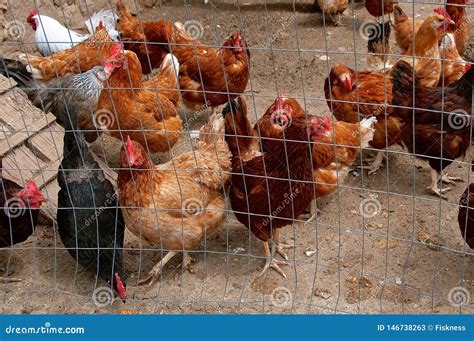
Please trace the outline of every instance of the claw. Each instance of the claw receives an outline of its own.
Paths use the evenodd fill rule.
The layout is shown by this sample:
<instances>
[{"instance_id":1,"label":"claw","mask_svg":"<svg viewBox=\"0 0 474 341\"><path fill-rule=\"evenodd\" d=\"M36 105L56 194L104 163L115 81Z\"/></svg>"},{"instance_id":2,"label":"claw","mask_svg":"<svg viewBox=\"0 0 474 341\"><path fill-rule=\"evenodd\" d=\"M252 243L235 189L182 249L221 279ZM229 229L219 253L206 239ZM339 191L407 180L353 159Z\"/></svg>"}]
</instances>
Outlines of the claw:
<instances>
[{"instance_id":1,"label":"claw","mask_svg":"<svg viewBox=\"0 0 474 341\"><path fill-rule=\"evenodd\" d=\"M267 258L265 265L263 269L259 275L258 274L259 277L266 273L266 271L270 268L271 268L285 278L287 278L286 274L283 272L279 265L289 265L289 262L279 260L272 258L273 259Z\"/></svg>"},{"instance_id":2,"label":"claw","mask_svg":"<svg viewBox=\"0 0 474 341\"><path fill-rule=\"evenodd\" d=\"M451 177L446 174L442 176L440 180L444 183L449 184L455 184L455 182L459 181L463 181L463 179L459 177Z\"/></svg>"}]
</instances>

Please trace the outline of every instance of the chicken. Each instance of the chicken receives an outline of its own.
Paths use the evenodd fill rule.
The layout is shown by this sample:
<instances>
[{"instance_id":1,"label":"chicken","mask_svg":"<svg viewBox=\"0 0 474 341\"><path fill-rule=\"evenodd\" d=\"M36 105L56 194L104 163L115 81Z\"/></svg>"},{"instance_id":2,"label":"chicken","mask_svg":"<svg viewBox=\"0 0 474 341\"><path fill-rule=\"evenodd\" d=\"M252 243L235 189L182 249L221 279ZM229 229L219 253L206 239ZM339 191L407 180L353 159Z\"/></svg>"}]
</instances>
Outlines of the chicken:
<instances>
[{"instance_id":1,"label":"chicken","mask_svg":"<svg viewBox=\"0 0 474 341\"><path fill-rule=\"evenodd\" d=\"M465 72L469 71L471 64L466 61L460 56L455 44L454 34L450 33L446 33L443 37L442 42L440 47L441 49L440 53L442 59L442 66L443 68L441 77L438 86L447 86L461 78Z\"/></svg>"},{"instance_id":2,"label":"chicken","mask_svg":"<svg viewBox=\"0 0 474 341\"><path fill-rule=\"evenodd\" d=\"M315 7L317 3L317 7L327 16L330 18L333 24L337 26L341 24L341 14L347 9L348 5L348 0L315 0Z\"/></svg>"},{"instance_id":3,"label":"chicken","mask_svg":"<svg viewBox=\"0 0 474 341\"><path fill-rule=\"evenodd\" d=\"M18 84L19 88L23 90L34 105L46 113L51 112L58 118L58 122L61 123L59 113L65 110L66 103L75 103L75 111L79 113L79 127L84 133L87 142L92 142L96 140L101 131L101 124L100 120L106 118L99 115L98 119L95 118L99 96L107 81L113 71L113 67L104 60L103 65L95 67L86 72L74 75L70 75L48 81L37 81L33 80L32 76L21 62L14 60L0 58L0 73L7 77L13 78ZM120 52L121 45L117 42L114 48L111 49L109 58Z\"/></svg>"},{"instance_id":4,"label":"chicken","mask_svg":"<svg viewBox=\"0 0 474 341\"><path fill-rule=\"evenodd\" d=\"M314 198L313 172L322 167L328 166L336 161L339 148L325 143L318 144L312 148L308 148L310 141L318 141L323 138L331 136L331 127L328 118L313 118L309 124L296 101L286 101L280 102L278 98L267 113L271 116L277 113L279 117L275 121L283 130L284 139L271 142L264 151L260 149L260 137L257 131L252 129L248 120L246 103L241 96L227 105L223 112L226 119L226 137L232 156L232 186L230 192L232 208L238 220L253 232L263 243L266 262L261 275L271 268L286 278L286 276L279 266L288 263L273 258L276 251L284 258L288 258L283 250L286 246L281 243L279 229L290 224L301 215ZM271 251L269 245L270 238L274 242ZM293 115L294 107L298 112Z\"/></svg>"},{"instance_id":5,"label":"chicken","mask_svg":"<svg viewBox=\"0 0 474 341\"><path fill-rule=\"evenodd\" d=\"M469 44L470 34L470 24L466 6L462 6L470 0L447 0L446 5L446 11L450 18L454 21L454 25L447 28L448 32L452 31L455 35L456 45L460 54L462 56ZM408 16L399 5L395 5L394 9L396 41L401 50L402 54L408 54L408 50L412 46L415 35L423 23L423 20L415 20L413 23L413 19Z\"/></svg>"},{"instance_id":6,"label":"chicken","mask_svg":"<svg viewBox=\"0 0 474 341\"><path fill-rule=\"evenodd\" d=\"M58 171L58 182L60 189L58 196L57 225L60 237L64 245L72 257L87 270L106 281L117 293L122 300L126 300L126 293L125 272L123 258L123 246L125 226L117 195L111 182L105 178L104 173L89 151L82 132L77 128L78 115L73 103L67 103L65 111L61 113L65 128L63 158Z\"/></svg>"},{"instance_id":7,"label":"chicken","mask_svg":"<svg viewBox=\"0 0 474 341\"><path fill-rule=\"evenodd\" d=\"M117 41L119 37L118 33L115 28L117 17L113 11L109 10L102 10L88 18L85 22L90 34L80 34L65 27L56 20L50 17L43 15L39 15L34 8L28 16L26 20L35 32L35 41L36 47L42 56L49 56L54 53L68 49L80 43L91 36L94 32L94 28L98 26L101 21L105 28L113 40Z\"/></svg>"},{"instance_id":8,"label":"chicken","mask_svg":"<svg viewBox=\"0 0 474 341\"><path fill-rule=\"evenodd\" d=\"M204 46L201 42L189 36L184 27L181 23L175 23L176 31L174 41L176 45L172 45L172 52L177 57L180 64L180 73L179 82L184 104L190 109L197 109L202 110L203 107L211 107L214 114L217 107L226 103L245 91L249 78L249 70L250 52L245 41L238 32L225 41L222 48L213 48Z\"/></svg>"},{"instance_id":9,"label":"chicken","mask_svg":"<svg viewBox=\"0 0 474 341\"><path fill-rule=\"evenodd\" d=\"M398 3L398 1L390 0L365 0L365 6L368 12L373 16L378 18L388 14L392 14L394 5Z\"/></svg>"},{"instance_id":10,"label":"chicken","mask_svg":"<svg viewBox=\"0 0 474 341\"><path fill-rule=\"evenodd\" d=\"M100 21L99 25L96 29L95 33L85 40L71 48L58 52L46 57L41 57L28 54L19 54L20 61L26 65L28 70L34 79L49 80L71 74L75 74L87 71L98 65L109 56L110 50L114 44L112 39L105 28Z\"/></svg>"},{"instance_id":11,"label":"chicken","mask_svg":"<svg viewBox=\"0 0 474 341\"><path fill-rule=\"evenodd\" d=\"M420 85L426 87L433 87L438 85L441 76L442 70L441 56L438 43L441 33L445 31L446 25L454 24L447 13L441 8L435 10L436 14L429 17L425 20L418 30L415 36L414 46L410 46L407 51L407 56L399 59L406 61L412 65L420 79ZM412 56L420 57L414 59Z\"/></svg>"},{"instance_id":12,"label":"chicken","mask_svg":"<svg viewBox=\"0 0 474 341\"><path fill-rule=\"evenodd\" d=\"M39 209L46 200L42 194L38 189L37 185L31 180L26 181L25 189L9 179L2 177L0 183L1 196L0 197L0 205L2 209L0 211L0 248L6 248L25 241L33 234L38 220ZM9 282L17 282L22 280L8 277L0 277L0 281L4 283ZM2 160L0 157L0 173L2 166Z\"/></svg>"},{"instance_id":13,"label":"chicken","mask_svg":"<svg viewBox=\"0 0 474 341\"><path fill-rule=\"evenodd\" d=\"M447 0L446 9L447 12L455 23L453 30L455 37L456 44L459 54L462 55L465 53L469 45L470 41L471 20L467 12L469 0Z\"/></svg>"},{"instance_id":14,"label":"chicken","mask_svg":"<svg viewBox=\"0 0 474 341\"><path fill-rule=\"evenodd\" d=\"M411 153L423 158L427 158L431 169L431 185L427 187L431 192L445 199L444 193L450 190L450 188L439 189L438 182L452 183L461 179L442 174L442 171L456 159L464 157L470 144L471 119L472 101L472 85L474 81L474 69L469 70L461 79L445 88L428 88L421 86L413 69L407 62L399 61L392 71L393 93L393 105L402 107L393 113L406 123L409 134L403 134L403 143ZM414 102L413 97L416 93Z\"/></svg>"},{"instance_id":15,"label":"chicken","mask_svg":"<svg viewBox=\"0 0 474 341\"><path fill-rule=\"evenodd\" d=\"M140 143L151 153L165 152L172 148L179 139L182 123L178 113L178 108L180 97L177 77L179 68L179 64L173 55L168 54L163 63L160 72L151 80L142 83L142 73L140 63L135 53L131 51L125 51L124 54L117 55L115 59L109 58L109 62L115 69L108 81L109 88L101 93L97 108L103 115L111 118L107 123L107 128L110 134L116 138L123 139L127 136Z\"/></svg>"},{"instance_id":16,"label":"chicken","mask_svg":"<svg viewBox=\"0 0 474 341\"><path fill-rule=\"evenodd\" d=\"M405 55L413 43L414 36L422 24L424 20L415 20L414 23L412 18L408 16L397 3L394 7L394 26L395 36L397 44L401 51L401 54Z\"/></svg>"},{"instance_id":17,"label":"chicken","mask_svg":"<svg viewBox=\"0 0 474 341\"><path fill-rule=\"evenodd\" d=\"M458 222L461 233L465 241L470 248L474 250L474 183L471 183L465 191L461 197L459 204Z\"/></svg>"},{"instance_id":18,"label":"chicken","mask_svg":"<svg viewBox=\"0 0 474 341\"><path fill-rule=\"evenodd\" d=\"M168 43L173 33L173 26L170 21L164 20L152 22L141 21L134 17L127 8L122 0L117 1L117 10L120 19L117 28L120 33L121 42L124 42L125 49L135 52L141 64L143 74L149 74L152 70L160 67L165 57L170 51Z\"/></svg>"},{"instance_id":19,"label":"chicken","mask_svg":"<svg viewBox=\"0 0 474 341\"><path fill-rule=\"evenodd\" d=\"M372 148L383 150L401 141L401 135L404 130L406 124L399 119L390 115L393 110L391 106L392 100L392 86L389 74L367 71L363 71L357 72L343 65L339 64L333 66L331 70L328 78L326 78L324 87L327 104L337 120L352 123L357 123L363 118L374 116L378 119L374 126L375 132L373 140L369 143ZM372 165L362 167L369 169L369 174L374 173L381 167L384 155L384 151L379 151Z\"/></svg>"},{"instance_id":20,"label":"chicken","mask_svg":"<svg viewBox=\"0 0 474 341\"><path fill-rule=\"evenodd\" d=\"M390 40L391 26L390 22L377 24L373 23L367 26L368 32L368 48L367 63L370 69L376 71L383 71L392 67L389 61L389 56L391 52Z\"/></svg>"},{"instance_id":21,"label":"chicken","mask_svg":"<svg viewBox=\"0 0 474 341\"><path fill-rule=\"evenodd\" d=\"M193 150L177 156L165 164L154 166L144 148L128 137L121 154L121 169L119 173L118 182L120 193L120 203L123 208L124 216L127 226L131 232L150 243L161 247L168 252L140 283L152 283L158 279L165 264L179 251L183 251L183 269L187 267L190 259L187 253L206 237L217 231L226 217L224 194L224 187L230 181L231 155L223 136L224 130L224 120L217 115L212 115L209 122L200 129L200 140Z\"/></svg>"},{"instance_id":22,"label":"chicken","mask_svg":"<svg viewBox=\"0 0 474 341\"><path fill-rule=\"evenodd\" d=\"M314 171L315 191L315 198L321 198L330 194L336 190L338 185L342 184L348 172L358 155L361 148L367 148L369 143L373 139L374 131L373 126L376 121L375 116L361 121L359 134L359 124L353 124L340 121L336 121L331 125L336 138L334 142L331 136L328 138L324 137L319 141L331 144L335 143L338 147L338 157L336 161L325 167L322 167ZM292 118L298 115L302 115L309 120L315 117L307 115L299 109L299 104L293 99L288 99L281 93L277 100L277 114L275 117L275 109L272 105L254 126L254 130L260 133L263 151L271 151L274 140L283 138L283 131L277 122L281 123L280 118L278 116L282 111L285 102L292 107ZM312 156L317 158L317 149L315 145ZM314 214L308 221L308 222L315 218ZM283 120L287 115L281 115Z\"/></svg>"}]
</instances>

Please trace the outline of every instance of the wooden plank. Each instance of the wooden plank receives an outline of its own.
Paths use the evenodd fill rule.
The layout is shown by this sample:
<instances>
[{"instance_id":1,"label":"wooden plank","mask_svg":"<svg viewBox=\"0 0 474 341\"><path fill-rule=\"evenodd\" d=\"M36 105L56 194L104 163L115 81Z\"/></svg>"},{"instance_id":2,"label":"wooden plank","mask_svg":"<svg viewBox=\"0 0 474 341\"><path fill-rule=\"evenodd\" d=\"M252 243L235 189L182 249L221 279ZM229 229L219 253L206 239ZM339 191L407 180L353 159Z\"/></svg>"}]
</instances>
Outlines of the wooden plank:
<instances>
[{"instance_id":1,"label":"wooden plank","mask_svg":"<svg viewBox=\"0 0 474 341\"><path fill-rule=\"evenodd\" d=\"M15 87L14 91L10 91L0 95L0 121L8 126L11 130L15 131L24 130L36 120L45 115L41 110L33 106L23 91L22 91Z\"/></svg>"},{"instance_id":2,"label":"wooden plank","mask_svg":"<svg viewBox=\"0 0 474 341\"><path fill-rule=\"evenodd\" d=\"M0 142L0 156L4 155L10 150L24 143L30 137L46 127L50 124L56 120L55 116L50 113L43 117L38 119L30 124L25 130L17 132L10 136L6 139Z\"/></svg>"},{"instance_id":3,"label":"wooden plank","mask_svg":"<svg viewBox=\"0 0 474 341\"><path fill-rule=\"evenodd\" d=\"M22 145L21 147L15 149L6 155L3 159L3 176L14 181L23 187L24 181L30 179L34 178L39 171L47 165L40 159L26 146Z\"/></svg>"},{"instance_id":4,"label":"wooden plank","mask_svg":"<svg viewBox=\"0 0 474 341\"><path fill-rule=\"evenodd\" d=\"M1 94L16 86L17 84L15 80L11 78L8 78L2 75L0 75L0 94Z\"/></svg>"},{"instance_id":5,"label":"wooden plank","mask_svg":"<svg viewBox=\"0 0 474 341\"><path fill-rule=\"evenodd\" d=\"M58 123L54 122L49 126L39 132L27 141L28 146L32 149L35 153L46 161L54 161L62 159L63 150L63 146L64 128L59 125Z\"/></svg>"},{"instance_id":6,"label":"wooden plank","mask_svg":"<svg viewBox=\"0 0 474 341\"><path fill-rule=\"evenodd\" d=\"M47 218L55 222L57 211L57 205L58 193L60 189L57 181L53 181L48 183L45 187L40 190L48 200L48 201L44 203L41 209L40 213Z\"/></svg>"}]
</instances>

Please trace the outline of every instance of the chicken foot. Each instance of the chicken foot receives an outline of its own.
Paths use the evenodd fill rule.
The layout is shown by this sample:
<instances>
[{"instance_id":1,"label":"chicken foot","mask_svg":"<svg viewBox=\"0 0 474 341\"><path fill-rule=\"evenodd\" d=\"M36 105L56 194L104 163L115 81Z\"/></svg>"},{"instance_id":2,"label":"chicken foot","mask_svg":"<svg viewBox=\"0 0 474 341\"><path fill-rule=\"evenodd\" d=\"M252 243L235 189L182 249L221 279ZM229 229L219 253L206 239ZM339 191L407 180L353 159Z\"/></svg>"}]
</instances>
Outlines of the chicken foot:
<instances>
[{"instance_id":1,"label":"chicken foot","mask_svg":"<svg viewBox=\"0 0 474 341\"><path fill-rule=\"evenodd\" d=\"M280 240L280 229L275 229L274 232L273 240L275 245L275 251L286 260L288 260L288 256L287 255L284 251L284 249L292 248L295 246L294 245L282 243Z\"/></svg>"},{"instance_id":2,"label":"chicken foot","mask_svg":"<svg viewBox=\"0 0 474 341\"><path fill-rule=\"evenodd\" d=\"M173 251L169 251L152 269L142 280L140 280L138 284L141 285L147 284L151 285L157 281L160 276L163 267L178 253Z\"/></svg>"},{"instance_id":3,"label":"chicken foot","mask_svg":"<svg viewBox=\"0 0 474 341\"><path fill-rule=\"evenodd\" d=\"M272 247L270 251L270 249L269 242L267 241L263 243L264 245L264 253L266 258L266 262L264 267L262 271L260 272L259 277L266 273L266 272L270 267L286 279L286 275L281 269L279 265L289 265L289 263L288 262L275 259L274 256L276 249L276 243L272 244Z\"/></svg>"},{"instance_id":4,"label":"chicken foot","mask_svg":"<svg viewBox=\"0 0 474 341\"><path fill-rule=\"evenodd\" d=\"M455 184L455 182L463 181L463 179L459 177L452 177L447 175L449 174L445 174L443 175L442 175L440 180L444 183L447 184Z\"/></svg>"},{"instance_id":5,"label":"chicken foot","mask_svg":"<svg viewBox=\"0 0 474 341\"><path fill-rule=\"evenodd\" d=\"M443 199L449 199L443 194L451 190L451 188L446 188L440 189L438 185L439 179L440 181L440 176L438 172L436 170L432 169L431 170L431 181L432 179L431 185L426 188L432 193L438 196Z\"/></svg>"},{"instance_id":6,"label":"chicken foot","mask_svg":"<svg viewBox=\"0 0 474 341\"><path fill-rule=\"evenodd\" d=\"M360 166L357 168L362 169L367 169L369 170L368 175L370 175L376 172L382 167L382 163L385 157L384 152L380 151L381 152L378 152L374 160L371 165L367 166Z\"/></svg>"},{"instance_id":7,"label":"chicken foot","mask_svg":"<svg viewBox=\"0 0 474 341\"><path fill-rule=\"evenodd\" d=\"M310 217L304 224L304 225L308 224L314 220L315 220L318 215L320 212L319 208L318 208L316 199L312 201L310 205L310 212L311 216Z\"/></svg>"}]
</instances>

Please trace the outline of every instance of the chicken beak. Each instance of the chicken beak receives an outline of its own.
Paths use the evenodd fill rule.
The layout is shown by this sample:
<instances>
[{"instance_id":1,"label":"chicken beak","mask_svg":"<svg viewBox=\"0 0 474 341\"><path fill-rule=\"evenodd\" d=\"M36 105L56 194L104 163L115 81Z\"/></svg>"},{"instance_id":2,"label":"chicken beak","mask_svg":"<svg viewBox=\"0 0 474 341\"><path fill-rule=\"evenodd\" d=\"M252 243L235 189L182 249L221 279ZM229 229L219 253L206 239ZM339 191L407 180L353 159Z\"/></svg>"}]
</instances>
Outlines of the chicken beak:
<instances>
[{"instance_id":1,"label":"chicken beak","mask_svg":"<svg viewBox=\"0 0 474 341\"><path fill-rule=\"evenodd\" d=\"M352 83L350 79L346 77L343 82L345 90L347 91L351 91L352 89Z\"/></svg>"}]
</instances>

